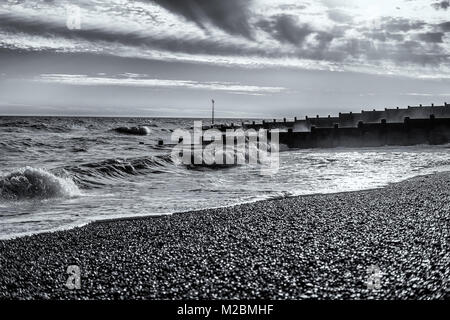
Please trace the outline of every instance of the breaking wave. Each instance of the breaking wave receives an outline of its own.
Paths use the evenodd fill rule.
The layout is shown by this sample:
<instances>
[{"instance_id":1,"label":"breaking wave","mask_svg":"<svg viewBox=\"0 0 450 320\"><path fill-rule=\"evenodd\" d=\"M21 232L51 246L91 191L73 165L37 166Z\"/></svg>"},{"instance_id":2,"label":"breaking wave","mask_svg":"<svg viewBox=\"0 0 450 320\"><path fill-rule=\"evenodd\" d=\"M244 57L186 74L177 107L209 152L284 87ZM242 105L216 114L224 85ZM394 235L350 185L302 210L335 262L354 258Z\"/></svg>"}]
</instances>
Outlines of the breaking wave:
<instances>
[{"instance_id":1,"label":"breaking wave","mask_svg":"<svg viewBox=\"0 0 450 320\"><path fill-rule=\"evenodd\" d=\"M192 152L191 163L186 167L190 169L219 169L228 168L250 163L257 164L267 164L272 161L271 152L279 152L279 147L268 143L260 142L259 144L253 143L248 143L250 139L246 138L246 141L230 147L224 148L220 145L219 148L215 149L214 144L211 144L204 149L204 152L196 153ZM179 155L179 159L176 163L182 163L182 151ZM180 151L183 149L181 146Z\"/></svg>"},{"instance_id":2,"label":"breaking wave","mask_svg":"<svg viewBox=\"0 0 450 320\"><path fill-rule=\"evenodd\" d=\"M74 182L69 178L59 177L43 169L30 167L26 167L17 170L7 175L0 178L0 199L9 200L36 199L45 199L63 197L72 197L80 195L82 194Z\"/></svg>"},{"instance_id":3,"label":"breaking wave","mask_svg":"<svg viewBox=\"0 0 450 320\"><path fill-rule=\"evenodd\" d=\"M206 152L198 154L192 153L191 161L184 162L183 153L183 145L180 145L172 154L168 154L130 158L116 158L95 162L81 164L77 166L67 167L62 168L63 171L69 173L75 182L80 186L84 188L97 188L107 184L118 179L127 179L127 177L140 175L181 172L185 169L195 169L200 170L205 169L218 170L236 166L242 163L248 163L249 159L253 157L259 164L266 163L270 160L268 154L263 152L258 153L258 146L249 146L249 148L234 148L218 151L217 155L225 161L219 163L215 162L216 156ZM270 145L266 145L264 150L270 150Z\"/></svg>"},{"instance_id":4,"label":"breaking wave","mask_svg":"<svg viewBox=\"0 0 450 320\"><path fill-rule=\"evenodd\" d=\"M177 169L173 164L170 155L158 155L160 156L141 157L126 159L117 158L96 162L82 164L74 167L67 167L63 168L63 172L68 172L72 177L76 184L84 188L96 188L106 184L112 180L125 179L131 175L139 175L161 173Z\"/></svg>"},{"instance_id":5,"label":"breaking wave","mask_svg":"<svg viewBox=\"0 0 450 320\"><path fill-rule=\"evenodd\" d=\"M29 167L22 168L0 177L0 199L6 200L39 199L70 197L81 195L80 189L87 189L102 188L108 185L115 184L122 180L128 181L130 177L164 173L180 173L188 169L195 169L200 170L205 169L218 170L238 165L238 162L220 164L214 163L214 159L205 158L198 164L185 164L174 161L173 155L169 154L131 158L116 158L95 162L89 162L73 166L58 167L49 171L44 169ZM249 160L249 153L257 150L231 149L220 153L223 159L228 158L245 161Z\"/></svg>"}]
</instances>

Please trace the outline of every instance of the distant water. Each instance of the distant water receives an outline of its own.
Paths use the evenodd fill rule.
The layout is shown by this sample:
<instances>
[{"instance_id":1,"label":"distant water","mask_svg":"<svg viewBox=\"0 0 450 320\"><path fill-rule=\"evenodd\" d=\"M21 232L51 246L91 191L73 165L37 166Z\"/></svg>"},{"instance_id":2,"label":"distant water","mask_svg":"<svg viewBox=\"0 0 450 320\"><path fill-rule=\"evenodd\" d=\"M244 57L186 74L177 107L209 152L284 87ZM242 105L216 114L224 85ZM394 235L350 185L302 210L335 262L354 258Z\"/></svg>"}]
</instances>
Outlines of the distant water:
<instances>
[{"instance_id":1,"label":"distant water","mask_svg":"<svg viewBox=\"0 0 450 320\"><path fill-rule=\"evenodd\" d=\"M265 199L295 195L349 191L378 187L417 175L450 169L450 146L427 146L354 149L318 149L285 151L280 153L280 168L278 174L271 176L262 175L258 165L245 165L222 169L201 168L194 170L172 163L170 156L171 145L157 146L157 140L170 141L171 131L178 128L189 128L194 125L192 119L112 118L0 117L0 238L8 238L20 235L67 228L85 224L91 221L110 218L164 214L203 208L225 206ZM142 135L129 135L118 132L116 128L130 128L144 125Z\"/></svg>"}]
</instances>

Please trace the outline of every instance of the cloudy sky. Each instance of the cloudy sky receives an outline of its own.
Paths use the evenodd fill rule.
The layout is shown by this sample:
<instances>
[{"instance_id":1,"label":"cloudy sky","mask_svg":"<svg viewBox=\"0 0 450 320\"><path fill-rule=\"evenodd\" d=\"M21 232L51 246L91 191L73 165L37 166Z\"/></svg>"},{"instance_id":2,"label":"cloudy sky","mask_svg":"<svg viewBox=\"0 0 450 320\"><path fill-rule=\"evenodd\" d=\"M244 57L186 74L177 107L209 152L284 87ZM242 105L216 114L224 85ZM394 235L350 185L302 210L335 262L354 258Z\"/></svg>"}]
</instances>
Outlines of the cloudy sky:
<instances>
[{"instance_id":1,"label":"cloudy sky","mask_svg":"<svg viewBox=\"0 0 450 320\"><path fill-rule=\"evenodd\" d=\"M333 114L344 111L424 104L450 102L450 2L446 0L324 0L306 1L284 0L93 0L66 1L62 0L0 0L0 114L96 115L185 116L198 117L209 116L211 98L216 99L217 113L219 117L249 117L262 118Z\"/></svg>"}]
</instances>

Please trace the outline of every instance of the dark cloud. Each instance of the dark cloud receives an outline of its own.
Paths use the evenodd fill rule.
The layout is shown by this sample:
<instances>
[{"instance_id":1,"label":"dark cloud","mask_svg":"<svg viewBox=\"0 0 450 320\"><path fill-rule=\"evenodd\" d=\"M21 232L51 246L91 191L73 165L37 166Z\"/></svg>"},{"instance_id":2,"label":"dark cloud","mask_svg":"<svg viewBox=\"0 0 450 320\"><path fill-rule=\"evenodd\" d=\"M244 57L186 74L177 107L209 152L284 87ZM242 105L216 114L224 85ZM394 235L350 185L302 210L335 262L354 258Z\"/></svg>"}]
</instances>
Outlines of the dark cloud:
<instances>
[{"instance_id":1,"label":"dark cloud","mask_svg":"<svg viewBox=\"0 0 450 320\"><path fill-rule=\"evenodd\" d=\"M417 35L418 39L422 40L420 41L435 43L442 43L443 41L444 33L442 32L428 32L426 33L422 33Z\"/></svg>"},{"instance_id":2,"label":"dark cloud","mask_svg":"<svg viewBox=\"0 0 450 320\"><path fill-rule=\"evenodd\" d=\"M438 25L440 29L444 32L450 32L450 21L448 22L442 23Z\"/></svg>"},{"instance_id":3,"label":"dark cloud","mask_svg":"<svg viewBox=\"0 0 450 320\"><path fill-rule=\"evenodd\" d=\"M328 12L328 17L332 20L339 23L346 23L351 22L353 21L353 17L345 12L345 11L338 9L329 9Z\"/></svg>"},{"instance_id":4,"label":"dark cloud","mask_svg":"<svg viewBox=\"0 0 450 320\"><path fill-rule=\"evenodd\" d=\"M282 4L278 6L278 10L279 9L283 11L300 10L302 10L307 8L311 5L310 4L302 3L304 4L297 3L295 4Z\"/></svg>"},{"instance_id":5,"label":"dark cloud","mask_svg":"<svg viewBox=\"0 0 450 320\"><path fill-rule=\"evenodd\" d=\"M421 29L426 26L426 23L422 21L412 21L408 19L402 18L383 17L380 27L380 29L381 29L387 32L408 32L408 31Z\"/></svg>"},{"instance_id":6,"label":"dark cloud","mask_svg":"<svg viewBox=\"0 0 450 320\"><path fill-rule=\"evenodd\" d=\"M404 35L399 33L379 32L367 32L363 34L369 38L384 42L387 41L391 40L398 41L403 41L404 39Z\"/></svg>"},{"instance_id":7,"label":"dark cloud","mask_svg":"<svg viewBox=\"0 0 450 320\"><path fill-rule=\"evenodd\" d=\"M249 22L249 10L252 0L245 1L239 0L151 0L172 12L182 16L188 20L192 21L202 28L207 29L208 23L216 26L230 34L241 35L251 39L252 32Z\"/></svg>"},{"instance_id":8,"label":"dark cloud","mask_svg":"<svg viewBox=\"0 0 450 320\"><path fill-rule=\"evenodd\" d=\"M276 15L258 22L257 26L269 34L280 43L288 43L295 47L294 51L285 55L296 58L310 59L320 61L343 61L347 56L329 50L329 46L333 39L342 35L342 31L337 28L331 32L327 32L316 30L310 25L306 23L300 23L297 17L292 15L283 14ZM306 44L305 41L309 36L310 41Z\"/></svg>"},{"instance_id":9,"label":"dark cloud","mask_svg":"<svg viewBox=\"0 0 450 320\"><path fill-rule=\"evenodd\" d=\"M314 33L314 30L307 24L299 24L296 16L288 15L278 15L269 20L263 20L258 23L258 26L265 31L271 34L274 38L280 42L290 43L296 45L300 45L303 43L307 36Z\"/></svg>"},{"instance_id":10,"label":"dark cloud","mask_svg":"<svg viewBox=\"0 0 450 320\"><path fill-rule=\"evenodd\" d=\"M444 41L445 31L450 25L444 24L435 25L416 20L411 20L403 18L383 17L380 26L372 29L368 28L360 28L359 31L363 33L365 37L361 39L356 39L349 41L345 50L351 55L355 57L375 61L389 60L399 65L407 64L428 65L437 65L449 63L449 56L445 48L441 45ZM382 41L383 45L375 45L367 40ZM394 39L395 43L387 42ZM426 32L428 30L432 31Z\"/></svg>"},{"instance_id":11,"label":"dark cloud","mask_svg":"<svg viewBox=\"0 0 450 320\"><path fill-rule=\"evenodd\" d=\"M406 41L393 44L388 44L381 46L375 45L375 43L367 39L350 39L344 43L341 47L336 49L335 55L339 54L358 59L362 59L376 63L382 61L391 61L400 66L403 65L413 64L426 66L427 65L438 65L449 62L449 55L434 43L426 43L419 41Z\"/></svg>"},{"instance_id":12,"label":"dark cloud","mask_svg":"<svg viewBox=\"0 0 450 320\"><path fill-rule=\"evenodd\" d=\"M124 45L165 50L172 52L188 53L193 54L232 55L248 55L271 56L271 51L259 49L256 47L251 47L239 46L231 43L218 41L212 38L202 39L188 38L190 39L175 38L144 35L137 32L131 32L120 31L116 29L92 29L70 30L62 25L55 24L50 21L45 22L0 14L0 30L4 30L13 33L26 33L32 35L41 35L50 38L62 37L67 39L84 40L95 43L101 41ZM276 54L272 50L272 55Z\"/></svg>"},{"instance_id":13,"label":"dark cloud","mask_svg":"<svg viewBox=\"0 0 450 320\"><path fill-rule=\"evenodd\" d=\"M406 64L413 64L425 66L436 66L444 63L448 63L450 55L441 47L437 44L432 42L425 42L410 40L398 44L392 48L387 48L386 53L386 57L394 61L399 65Z\"/></svg>"},{"instance_id":14,"label":"dark cloud","mask_svg":"<svg viewBox=\"0 0 450 320\"><path fill-rule=\"evenodd\" d=\"M434 25L412 20L395 18L384 18L378 29L363 28L357 29L363 36L356 39L345 34L347 26L336 26L326 31L318 30L308 23L304 23L296 16L288 14L281 14L265 17L248 29L248 35L252 30L257 34L257 29L265 32L280 43L267 45L264 41L252 40L245 43L225 40L212 37L188 37L184 38L169 36L162 30L152 30L156 33L144 33L137 31L125 31L121 28L95 28L76 30L71 30L51 20L43 21L0 13L0 29L8 31L12 34L26 34L42 36L56 41L61 38L86 41L98 48L100 53L105 48L128 46L136 47L142 52L148 49L156 49L175 53L202 54L214 56L229 56L242 57L255 56L271 58L296 58L332 62L351 62L356 61L374 63L390 61L396 64L414 63L425 65L436 65L449 62L447 52L441 44L444 40L445 32L450 30L450 22ZM103 42L108 42L113 45L105 46Z\"/></svg>"},{"instance_id":15,"label":"dark cloud","mask_svg":"<svg viewBox=\"0 0 450 320\"><path fill-rule=\"evenodd\" d=\"M449 0L446 0L438 2L432 4L432 7L436 9L437 10L447 10L450 6L450 2Z\"/></svg>"}]
</instances>

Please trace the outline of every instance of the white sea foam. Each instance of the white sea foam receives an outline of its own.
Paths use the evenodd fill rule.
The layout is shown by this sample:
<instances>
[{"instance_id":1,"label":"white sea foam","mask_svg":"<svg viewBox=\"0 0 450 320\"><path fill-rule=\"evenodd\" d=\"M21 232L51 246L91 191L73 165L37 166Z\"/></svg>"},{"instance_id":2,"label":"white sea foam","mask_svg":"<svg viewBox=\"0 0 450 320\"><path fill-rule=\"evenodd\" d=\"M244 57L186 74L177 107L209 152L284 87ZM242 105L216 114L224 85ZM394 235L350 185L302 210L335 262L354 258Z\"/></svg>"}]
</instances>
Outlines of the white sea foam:
<instances>
[{"instance_id":1,"label":"white sea foam","mask_svg":"<svg viewBox=\"0 0 450 320\"><path fill-rule=\"evenodd\" d=\"M43 169L30 167L26 167L17 170L7 175L0 178L0 198L7 200L36 199L44 199L60 197L71 197L78 196L82 193L80 191L73 181L69 178L58 177L51 173Z\"/></svg>"}]
</instances>

